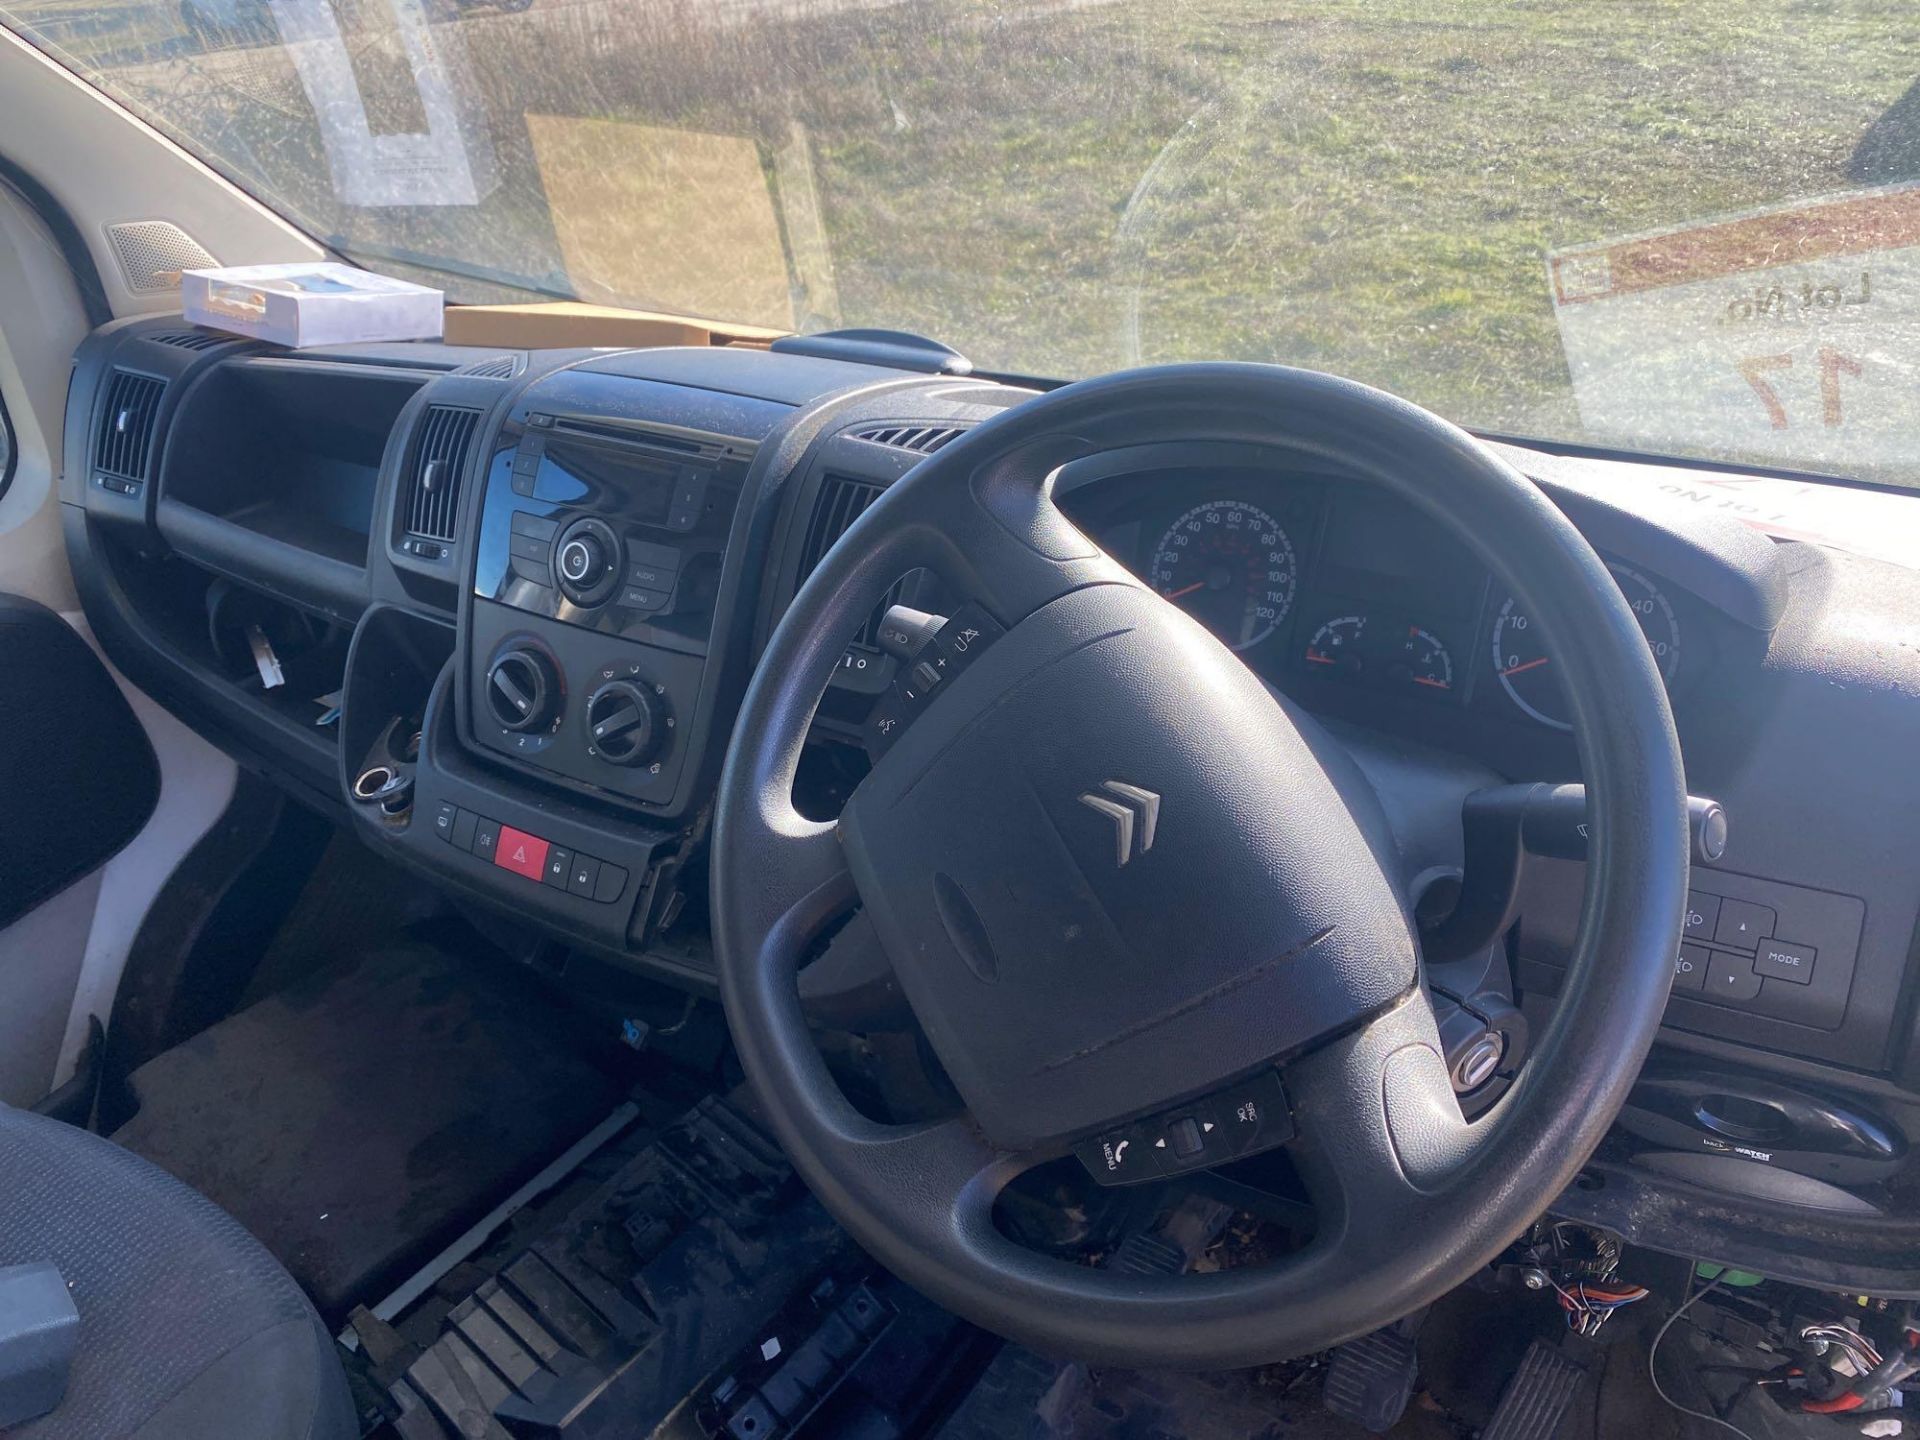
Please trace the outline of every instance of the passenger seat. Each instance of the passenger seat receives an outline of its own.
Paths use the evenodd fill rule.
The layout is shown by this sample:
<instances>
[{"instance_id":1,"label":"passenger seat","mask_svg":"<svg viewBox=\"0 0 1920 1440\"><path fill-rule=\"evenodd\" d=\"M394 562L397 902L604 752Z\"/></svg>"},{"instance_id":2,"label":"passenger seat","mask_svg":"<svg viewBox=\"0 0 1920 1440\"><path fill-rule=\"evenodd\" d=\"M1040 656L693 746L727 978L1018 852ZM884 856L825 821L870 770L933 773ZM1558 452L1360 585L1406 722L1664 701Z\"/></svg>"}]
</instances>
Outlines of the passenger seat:
<instances>
[{"instance_id":1,"label":"passenger seat","mask_svg":"<svg viewBox=\"0 0 1920 1440\"><path fill-rule=\"evenodd\" d=\"M79 1315L79 1340L64 1399L54 1411L6 1432L6 1440L220 1440L356 1440L359 1426L334 1343L299 1287L273 1257L224 1211L148 1162L104 1139L62 1123L0 1106L0 1267L50 1261L60 1269Z\"/></svg>"}]
</instances>

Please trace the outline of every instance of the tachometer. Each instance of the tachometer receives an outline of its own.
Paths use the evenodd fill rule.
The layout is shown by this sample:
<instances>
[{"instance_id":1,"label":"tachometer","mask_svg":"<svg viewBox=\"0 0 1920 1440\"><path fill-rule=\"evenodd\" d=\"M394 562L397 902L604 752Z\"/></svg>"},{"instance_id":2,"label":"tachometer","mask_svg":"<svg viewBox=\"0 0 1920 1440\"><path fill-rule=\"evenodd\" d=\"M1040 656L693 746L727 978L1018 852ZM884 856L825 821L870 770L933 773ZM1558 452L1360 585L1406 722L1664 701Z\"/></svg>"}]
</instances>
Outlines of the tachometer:
<instances>
[{"instance_id":1,"label":"tachometer","mask_svg":"<svg viewBox=\"0 0 1920 1440\"><path fill-rule=\"evenodd\" d=\"M1563 692L1540 634L1516 597L1509 596L1497 616L1492 637L1494 668L1504 690L1521 710L1541 723L1563 730L1571 728ZM1608 564L1610 570L1633 611L1665 681L1671 684L1680 659L1680 627L1671 603L1653 582L1626 565Z\"/></svg>"},{"instance_id":2,"label":"tachometer","mask_svg":"<svg viewBox=\"0 0 1920 1440\"><path fill-rule=\"evenodd\" d=\"M1289 613L1298 583L1295 550L1284 529L1267 512L1242 500L1222 499L1204 502L1179 517L1163 535L1150 560L1148 583L1166 599L1184 608L1234 650L1246 650L1269 637Z\"/></svg>"}]
</instances>

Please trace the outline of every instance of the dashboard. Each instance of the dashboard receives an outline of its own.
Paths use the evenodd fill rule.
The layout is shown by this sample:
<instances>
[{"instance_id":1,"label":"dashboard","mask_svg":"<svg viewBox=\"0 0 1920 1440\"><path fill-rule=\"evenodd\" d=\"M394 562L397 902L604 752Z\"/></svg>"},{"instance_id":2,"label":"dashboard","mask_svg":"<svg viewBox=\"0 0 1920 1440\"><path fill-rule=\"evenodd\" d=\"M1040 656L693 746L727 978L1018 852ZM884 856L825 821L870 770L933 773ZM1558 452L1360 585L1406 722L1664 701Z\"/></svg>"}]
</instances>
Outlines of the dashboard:
<instances>
[{"instance_id":1,"label":"dashboard","mask_svg":"<svg viewBox=\"0 0 1920 1440\"><path fill-rule=\"evenodd\" d=\"M203 733L497 925L701 992L714 987L703 918L705 822L737 705L764 641L805 576L872 501L928 454L1032 392L986 379L894 367L896 358L733 350L509 351L415 344L279 352L158 317L106 326L81 347L69 402L62 495L69 547L90 624L120 668ZM1920 576L1665 504L1635 465L1504 447L1602 552L1669 687L1692 790L1725 805L1733 835L1722 861L1698 868L1662 1045L1677 1053L1864 1096L1920 1136L1920 1051L1912 961L1920 896L1910 817L1920 810L1920 653L1898 627L1920 612ZM1546 636L1485 555L1424 510L1392 501L1324 460L1211 442L1107 451L1062 467L1054 490L1067 515L1146 584L1212 630L1275 690L1325 724L1372 773L1448 776L1395 822L1437 838L1408 867L1423 886L1459 872L1462 787L1581 775ZM1447 979L1468 1009L1493 994L1520 1034L1552 1007L1581 907L1584 865L1556 859L1530 867L1509 966ZM803 775L825 815L865 773L874 716L912 683L879 636L880 610L851 638L821 704ZM949 615L970 600L922 574L901 576L888 601Z\"/></svg>"}]
</instances>

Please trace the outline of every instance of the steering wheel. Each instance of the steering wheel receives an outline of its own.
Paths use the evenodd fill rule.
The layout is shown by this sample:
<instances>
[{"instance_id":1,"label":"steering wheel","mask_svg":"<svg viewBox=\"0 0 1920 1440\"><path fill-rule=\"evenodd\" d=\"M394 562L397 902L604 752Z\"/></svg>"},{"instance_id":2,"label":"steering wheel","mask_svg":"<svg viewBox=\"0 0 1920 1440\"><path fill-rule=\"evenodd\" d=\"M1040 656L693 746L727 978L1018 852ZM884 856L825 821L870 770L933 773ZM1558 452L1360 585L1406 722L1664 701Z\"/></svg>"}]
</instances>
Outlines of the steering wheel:
<instances>
[{"instance_id":1,"label":"steering wheel","mask_svg":"<svg viewBox=\"0 0 1920 1440\"><path fill-rule=\"evenodd\" d=\"M720 786L712 850L715 939L724 1004L744 1069L780 1142L813 1192L869 1253L927 1296L986 1328L1053 1354L1138 1367L1226 1368L1289 1359L1386 1325L1464 1281L1544 1212L1589 1157L1624 1101L1661 1019L1689 873L1682 765L1662 682L1629 608L1593 549L1529 481L1467 434L1413 405L1355 383L1283 367L1208 363L1131 371L1064 387L981 424L890 487L809 577L773 634L743 701ZM1461 538L1519 597L1546 634L1574 717L1592 824L1583 911L1559 1006L1515 1084L1488 1113L1468 1124L1454 1098L1380 801L1309 717L1276 699L1223 644L1104 555L1052 503L1051 473L1069 459L1126 445L1239 441L1291 452L1404 497ZM995 1196L1021 1171L1130 1121L1275 1071L1291 1111L1291 1157L1320 1219L1305 1247L1271 1263L1204 1274L1145 1276L1077 1265L1023 1248L994 1225ZM846 643L900 575L925 566L1005 631L933 691L831 825L800 816L791 789L813 713ZM895 1125L867 1118L840 1092L810 1038L795 980L810 945L856 904L865 906L905 995L966 1111L936 1124Z\"/></svg>"}]
</instances>

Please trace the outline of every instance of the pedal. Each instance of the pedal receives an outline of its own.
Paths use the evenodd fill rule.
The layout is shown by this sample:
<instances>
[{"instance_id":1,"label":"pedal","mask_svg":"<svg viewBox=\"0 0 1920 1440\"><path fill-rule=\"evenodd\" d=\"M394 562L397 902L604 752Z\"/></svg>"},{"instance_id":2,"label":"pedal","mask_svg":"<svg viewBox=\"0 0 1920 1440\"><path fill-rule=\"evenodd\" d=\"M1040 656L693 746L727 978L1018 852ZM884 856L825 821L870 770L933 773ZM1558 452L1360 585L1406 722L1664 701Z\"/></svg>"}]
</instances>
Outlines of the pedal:
<instances>
[{"instance_id":1,"label":"pedal","mask_svg":"<svg viewBox=\"0 0 1920 1440\"><path fill-rule=\"evenodd\" d=\"M1138 1233L1126 1237L1110 1259L1107 1268L1124 1273L1179 1275L1186 1269L1188 1258L1180 1246L1157 1235Z\"/></svg>"},{"instance_id":2,"label":"pedal","mask_svg":"<svg viewBox=\"0 0 1920 1440\"><path fill-rule=\"evenodd\" d=\"M1375 1434L1384 1434L1401 1418L1407 1407L1417 1376L1416 1336L1419 1316L1345 1343L1335 1350L1324 1381L1323 1404L1327 1411Z\"/></svg>"},{"instance_id":3,"label":"pedal","mask_svg":"<svg viewBox=\"0 0 1920 1440\"><path fill-rule=\"evenodd\" d=\"M1482 1440L1552 1440L1587 1370L1562 1348L1537 1339L1532 1342L1519 1367L1507 1385Z\"/></svg>"}]
</instances>

